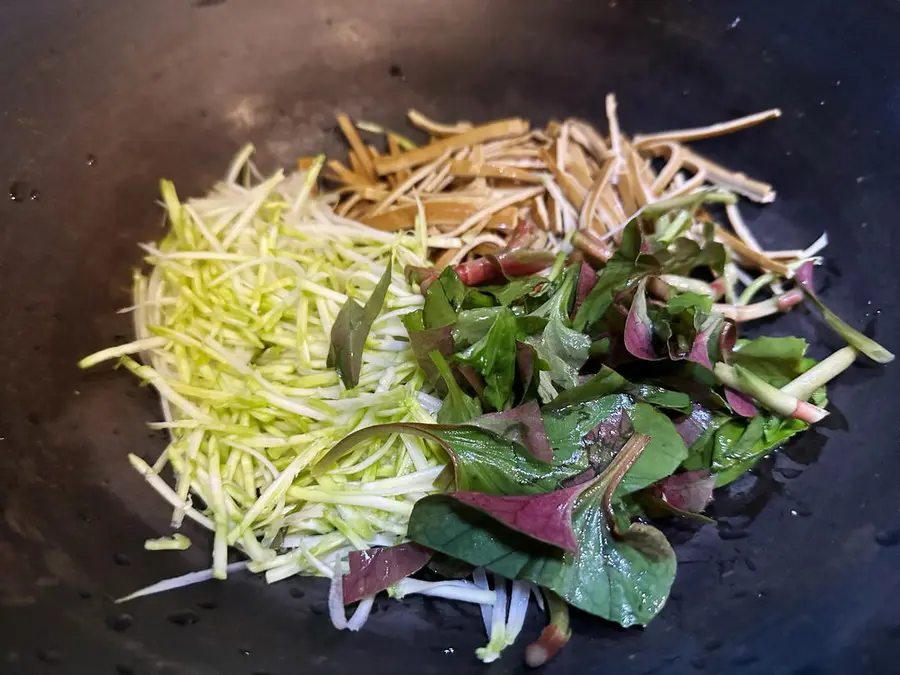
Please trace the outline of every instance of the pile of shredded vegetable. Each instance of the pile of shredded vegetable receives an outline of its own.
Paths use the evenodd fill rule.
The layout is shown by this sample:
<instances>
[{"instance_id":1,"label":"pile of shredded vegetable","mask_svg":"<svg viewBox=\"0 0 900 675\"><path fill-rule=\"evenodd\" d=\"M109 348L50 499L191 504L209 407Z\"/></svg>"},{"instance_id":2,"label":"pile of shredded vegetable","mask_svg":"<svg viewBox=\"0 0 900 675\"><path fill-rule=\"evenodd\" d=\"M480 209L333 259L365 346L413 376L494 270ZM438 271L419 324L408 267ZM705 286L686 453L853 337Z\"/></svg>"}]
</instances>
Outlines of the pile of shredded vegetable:
<instances>
[{"instance_id":1,"label":"pile of shredded vegetable","mask_svg":"<svg viewBox=\"0 0 900 675\"><path fill-rule=\"evenodd\" d=\"M780 110L773 109L711 126L627 136L619 123L615 95L606 97L607 130L600 131L581 119L552 120L544 129L534 129L524 119L504 119L476 126L468 122L441 124L414 110L409 112L409 121L431 137L421 147L399 134L368 122L353 123L343 114L337 119L350 147L348 167L333 159L328 161L323 176L338 188L337 212L383 231L401 231L413 228L419 200L423 206L432 244L430 254L437 270L476 256L495 253L507 246L522 221L538 225L527 237L528 247L555 249L569 235L575 247L603 261L614 251L619 234L632 215L654 202L695 194L711 185L764 204L776 199L773 186L717 164L683 144L734 132L780 117ZM743 220L736 204L725 209L733 232L716 224L718 236L735 255L717 289L726 301L715 308L736 321L752 320L782 311L800 300L799 293L784 295L773 275L790 276L790 267L816 255L828 244L825 234L805 249L764 251ZM364 142L358 131L386 137L387 154ZM763 303L751 303L758 293L769 286L775 293ZM299 161L300 169L313 165L314 158L308 157ZM673 239L686 223L672 223Z\"/></svg>"},{"instance_id":2,"label":"pile of shredded vegetable","mask_svg":"<svg viewBox=\"0 0 900 675\"><path fill-rule=\"evenodd\" d=\"M631 217L665 201L669 208L713 186L764 204L775 199L773 187L703 158L683 143L743 129L781 115L777 109L706 127L628 137L622 132L612 94L606 100L607 131L576 118L533 129L525 119L507 119L480 125L437 123L412 110L408 119L430 137L421 145L374 124L337 118L350 146L348 167L336 159L302 158L297 172L263 177L251 161L252 147L242 150L221 182L205 197L180 201L171 182L161 182L168 229L162 241L142 245L150 273L135 272L133 306L135 341L85 357L82 368L114 359L160 393L163 419L150 426L170 431L171 442L153 465L132 454L128 460L173 508L173 531L188 517L213 533L212 569L160 582L122 600L191 584L246 567L273 582L298 574L331 577L330 613L335 626L357 630L370 612L371 596L363 599L352 619L345 619L341 583L351 552L404 543L414 503L448 486L448 455L435 443L398 433L362 441L325 471L311 470L344 436L376 424L432 422L442 402L421 371L402 318L425 304L418 283L403 270L426 270L420 282L453 265L464 280L465 264L513 247L580 254L601 263L610 260ZM722 276L708 281L668 274L650 280L649 293L664 299L671 290L700 293L716 301L711 308L736 323L786 311L803 299L803 292L780 285L827 246L825 235L803 250L764 251L728 199L727 228L701 207L695 217L661 217L656 228L661 242L692 235L692 228L711 227L730 255ZM533 583L494 576L493 587L480 567L471 579L430 583L406 578L390 588L394 598L417 592L481 604L490 640L478 657L491 662L520 632L531 593L541 600ZM364 304L379 293L380 279L387 285L383 303L364 339L359 372L350 382L332 362L334 327L347 303ZM151 550L181 550L192 544L182 533L146 541ZM383 150L366 142L360 133L383 137ZM228 564L228 548L237 549L246 561ZM541 663L553 654L532 652L528 662ZM162 477L167 466L175 477L171 485Z\"/></svg>"},{"instance_id":3,"label":"pile of shredded vegetable","mask_svg":"<svg viewBox=\"0 0 900 675\"><path fill-rule=\"evenodd\" d=\"M370 442L325 475L314 478L304 471L341 438L358 428L385 421L430 421L435 400L420 391L423 381L409 347L401 315L422 306L423 299L398 272L392 276L385 302L366 343L358 385L347 391L326 361L333 321L348 297L366 299L393 256L402 265L423 265L426 241L420 236L383 233L335 215L326 203L313 199L315 173L284 177L280 172L252 187L237 181L249 153L242 153L225 179L206 197L179 203L173 185L163 181L162 188L170 228L161 243L143 245L151 275L135 274L133 311L137 341L100 352L81 361L83 368L116 356L126 368L159 391L165 420L151 426L170 430L172 441L152 467L132 454L129 461L174 508L172 524L177 529L185 516L214 532L213 577L225 578L227 546L238 547L251 561L249 566L274 581L299 573L327 573L323 558L402 539L413 501L432 490L446 460L423 442L397 437ZM173 490L158 474L169 463L177 478ZM125 355L140 353L143 366Z\"/></svg>"}]
</instances>

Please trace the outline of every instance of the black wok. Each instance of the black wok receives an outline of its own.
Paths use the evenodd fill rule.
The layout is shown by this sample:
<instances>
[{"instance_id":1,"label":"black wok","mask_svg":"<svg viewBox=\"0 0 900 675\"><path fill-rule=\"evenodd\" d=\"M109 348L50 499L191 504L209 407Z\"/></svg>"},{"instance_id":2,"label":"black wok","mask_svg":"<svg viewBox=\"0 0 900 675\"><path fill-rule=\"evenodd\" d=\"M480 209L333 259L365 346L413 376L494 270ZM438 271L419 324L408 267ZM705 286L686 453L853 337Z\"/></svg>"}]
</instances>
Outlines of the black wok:
<instances>
[{"instance_id":1,"label":"black wok","mask_svg":"<svg viewBox=\"0 0 900 675\"><path fill-rule=\"evenodd\" d=\"M778 122L702 146L712 157L776 184L778 202L749 214L763 242L784 249L808 244L825 229L831 236L823 295L846 318L896 350L897 310L897 156L900 149L900 5L894 1L753 3L721 0L417 2L400 0L315 2L216 0L100 1L0 1L0 175L14 196L0 205L0 672L114 674L444 673L482 670L471 651L484 642L476 610L441 601L382 602L361 634L335 632L325 615L326 585L319 580L292 580L272 586L247 575L114 607L109 599L161 578L207 566L207 552L144 553L141 542L166 527L169 512L126 463L127 451L155 457L164 441L143 425L158 414L154 395L121 373L76 371L78 357L129 336L129 320L114 311L128 302L129 269L140 261L136 242L159 236L160 213L153 205L161 175L175 180L183 194L205 191L243 141L255 141L263 167L274 168L316 150L342 151L332 123L335 110L400 126L404 111L413 105L440 119L578 115L602 124L603 94L615 90L629 132L696 125L780 105L785 115ZM622 630L580 614L574 617L576 637L546 672L823 674L828 673L896 673L900 631L900 508L896 367L880 370L860 364L832 389L832 417L719 496L714 513L722 525L670 529L681 563L672 599L647 630ZM818 357L836 345L815 316L800 310L767 329L806 335ZM490 672L520 671L524 638ZM526 628L537 635L537 616Z\"/></svg>"}]
</instances>

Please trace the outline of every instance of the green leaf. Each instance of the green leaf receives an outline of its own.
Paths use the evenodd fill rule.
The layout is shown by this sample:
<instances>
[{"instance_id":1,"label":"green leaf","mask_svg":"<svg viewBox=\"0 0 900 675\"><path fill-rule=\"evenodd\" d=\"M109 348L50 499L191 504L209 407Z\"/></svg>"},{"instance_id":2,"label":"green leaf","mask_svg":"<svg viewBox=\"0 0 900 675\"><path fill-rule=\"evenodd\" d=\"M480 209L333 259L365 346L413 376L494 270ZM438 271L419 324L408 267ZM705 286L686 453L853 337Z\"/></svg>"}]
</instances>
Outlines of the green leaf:
<instances>
[{"instance_id":1,"label":"green leaf","mask_svg":"<svg viewBox=\"0 0 900 675\"><path fill-rule=\"evenodd\" d=\"M670 313L677 313L689 310L698 310L702 312L709 313L712 308L712 300L709 296L692 292L682 292L673 295L667 302L667 307Z\"/></svg>"},{"instance_id":2,"label":"green leaf","mask_svg":"<svg viewBox=\"0 0 900 675\"><path fill-rule=\"evenodd\" d=\"M647 404L638 402L630 412L631 421L634 431L650 437L651 441L624 476L617 490L617 496L622 496L641 489L673 474L687 457L688 453L683 441L670 419Z\"/></svg>"},{"instance_id":3,"label":"green leaf","mask_svg":"<svg viewBox=\"0 0 900 675\"><path fill-rule=\"evenodd\" d=\"M539 337L529 339L528 343L534 347L539 357L548 364L550 376L553 383L563 389L570 389L578 386L578 375L580 370L588 360L591 341L589 337L566 326L558 317L554 316L548 323Z\"/></svg>"},{"instance_id":4,"label":"green leaf","mask_svg":"<svg viewBox=\"0 0 900 675\"><path fill-rule=\"evenodd\" d=\"M709 268L718 274L722 274L727 260L727 251L721 243L710 240L700 244L692 239L680 237L673 241L665 251L657 252L655 255L661 264L664 273L687 276L694 270L698 268Z\"/></svg>"},{"instance_id":5,"label":"green leaf","mask_svg":"<svg viewBox=\"0 0 900 675\"><path fill-rule=\"evenodd\" d=\"M757 461L768 454L793 435L808 428L808 424L792 418L786 419L772 415L758 415L747 423L735 419L716 430L712 462L712 470L716 475L718 488L737 479L753 466Z\"/></svg>"},{"instance_id":6,"label":"green leaf","mask_svg":"<svg viewBox=\"0 0 900 675\"><path fill-rule=\"evenodd\" d=\"M461 307L466 295L466 288L453 268L449 265L441 273L435 281L431 283L425 295L425 302L423 310L425 328L438 328L452 323L456 321L458 311Z\"/></svg>"},{"instance_id":7,"label":"green leaf","mask_svg":"<svg viewBox=\"0 0 900 675\"><path fill-rule=\"evenodd\" d=\"M552 403L549 408L564 406L574 403L586 401L616 393L625 393L659 407L667 408L683 412L690 412L692 408L690 398L687 394L668 390L654 385L634 384L630 382L609 367L602 366L598 373L585 382L560 394Z\"/></svg>"},{"instance_id":8,"label":"green leaf","mask_svg":"<svg viewBox=\"0 0 900 675\"><path fill-rule=\"evenodd\" d=\"M850 326L833 312L811 291L801 284L806 295L820 310L826 323L851 346L864 354L874 361L880 364L886 364L895 359L894 354L870 338Z\"/></svg>"},{"instance_id":9,"label":"green leaf","mask_svg":"<svg viewBox=\"0 0 900 675\"><path fill-rule=\"evenodd\" d=\"M353 432L334 445L311 469L312 476L320 475L359 443L371 437L400 433L421 437L441 444L452 457L456 474L457 489L493 495L531 494L551 491L556 488L561 480L579 471L572 461L549 464L539 461L522 444L511 438L504 438L490 431L471 425L444 425L398 422L366 427Z\"/></svg>"},{"instance_id":10,"label":"green leaf","mask_svg":"<svg viewBox=\"0 0 900 675\"><path fill-rule=\"evenodd\" d=\"M571 465L556 460L551 464L539 461L520 443L512 439L501 437L487 430L467 425L438 429L428 427L453 456L457 477L457 489L493 495L518 495L552 491L557 488L560 482L577 471Z\"/></svg>"},{"instance_id":11,"label":"green leaf","mask_svg":"<svg viewBox=\"0 0 900 675\"><path fill-rule=\"evenodd\" d=\"M566 405L545 406L543 410L543 420L550 445L555 451L555 461L560 464L571 464L572 474L576 473L578 468L587 468L588 456L592 442L584 438L613 414L631 405L631 399L624 395L613 394L570 403Z\"/></svg>"},{"instance_id":12,"label":"green leaf","mask_svg":"<svg viewBox=\"0 0 900 675\"><path fill-rule=\"evenodd\" d=\"M499 316L506 311L503 307L489 307L464 310L460 312L453 328L453 339L457 349L466 349L480 340L486 335Z\"/></svg>"},{"instance_id":13,"label":"green leaf","mask_svg":"<svg viewBox=\"0 0 900 675\"><path fill-rule=\"evenodd\" d=\"M439 424L452 424L466 422L482 414L481 407L478 400L464 393L458 384L446 360L440 352L435 350L430 353L430 358L439 373L447 388L447 394L439 411L436 418Z\"/></svg>"},{"instance_id":14,"label":"green leaf","mask_svg":"<svg viewBox=\"0 0 900 675\"><path fill-rule=\"evenodd\" d=\"M613 256L598 273L596 284L588 294L575 316L572 328L584 333L605 315L616 294L655 269L656 265L655 261L645 256L641 256L641 235L637 218L630 221L623 231L620 245Z\"/></svg>"},{"instance_id":15,"label":"green leaf","mask_svg":"<svg viewBox=\"0 0 900 675\"><path fill-rule=\"evenodd\" d=\"M408 332L411 347L419 365L425 374L427 379L441 395L446 395L446 387L445 383L430 357L431 351L437 351L446 358L453 355L455 348L451 325L430 329L425 329L421 309L402 316L402 321Z\"/></svg>"},{"instance_id":16,"label":"green leaf","mask_svg":"<svg viewBox=\"0 0 900 675\"><path fill-rule=\"evenodd\" d=\"M573 606L624 626L645 625L659 612L666 600L674 578L676 566L675 556L662 535L648 526L627 528L624 541L615 540L603 514L601 489L589 488L576 505L572 525L579 553L561 552L556 548L536 541L497 522L485 514L443 495L429 496L417 502L410 520L409 537L422 545L510 578L527 579L558 594Z\"/></svg>"},{"instance_id":17,"label":"green leaf","mask_svg":"<svg viewBox=\"0 0 900 675\"><path fill-rule=\"evenodd\" d=\"M339 312L332 327L330 348L327 359L327 367L335 367L345 386L349 389L355 387L359 380L363 350L371 327L381 310L391 281L392 264L389 260L384 273L366 303L365 307L361 307L354 299L349 298Z\"/></svg>"},{"instance_id":18,"label":"green leaf","mask_svg":"<svg viewBox=\"0 0 900 675\"><path fill-rule=\"evenodd\" d=\"M530 314L533 316L546 318L550 321L556 319L562 322L568 322L568 316L574 297L578 275L580 271L580 265L571 265L564 272L561 280L551 296L547 301Z\"/></svg>"},{"instance_id":19,"label":"green leaf","mask_svg":"<svg viewBox=\"0 0 900 675\"><path fill-rule=\"evenodd\" d=\"M807 347L806 341L796 337L762 337L748 341L740 341L732 352L730 363L743 367L773 386L780 388L805 371L804 357Z\"/></svg>"},{"instance_id":20,"label":"green leaf","mask_svg":"<svg viewBox=\"0 0 900 675\"><path fill-rule=\"evenodd\" d=\"M499 305L508 306L522 300L528 296L536 295L536 289L543 290L543 287L548 285L548 281L546 277L538 276L512 278L508 282L502 285L484 286L478 287L480 292L493 296Z\"/></svg>"},{"instance_id":21,"label":"green leaf","mask_svg":"<svg viewBox=\"0 0 900 675\"><path fill-rule=\"evenodd\" d=\"M503 307L485 335L462 353L457 354L457 361L470 366L483 376L486 384L484 395L486 401L497 410L504 410L511 406L516 364L516 342L517 328L515 314L509 309Z\"/></svg>"}]
</instances>

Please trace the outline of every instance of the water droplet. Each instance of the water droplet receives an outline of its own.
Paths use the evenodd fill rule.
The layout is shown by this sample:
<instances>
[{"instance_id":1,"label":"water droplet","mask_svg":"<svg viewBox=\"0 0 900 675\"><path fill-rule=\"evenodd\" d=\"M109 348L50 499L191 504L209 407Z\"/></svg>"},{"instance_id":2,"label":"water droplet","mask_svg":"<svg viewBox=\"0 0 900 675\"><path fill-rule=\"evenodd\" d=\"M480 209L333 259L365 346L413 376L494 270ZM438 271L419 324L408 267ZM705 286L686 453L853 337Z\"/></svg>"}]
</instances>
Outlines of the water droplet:
<instances>
[{"instance_id":1,"label":"water droplet","mask_svg":"<svg viewBox=\"0 0 900 675\"><path fill-rule=\"evenodd\" d=\"M27 189L25 185L19 181L15 181L9 187L9 196L12 201L21 202L26 199Z\"/></svg>"},{"instance_id":2,"label":"water droplet","mask_svg":"<svg viewBox=\"0 0 900 675\"><path fill-rule=\"evenodd\" d=\"M188 610L183 610L170 614L167 618L172 623L182 627L192 625L197 623L200 621L200 617L195 612Z\"/></svg>"},{"instance_id":3,"label":"water droplet","mask_svg":"<svg viewBox=\"0 0 900 675\"><path fill-rule=\"evenodd\" d=\"M86 164L91 167L96 165L97 161L97 157L96 156L92 154L88 154L86 158Z\"/></svg>"},{"instance_id":4,"label":"water droplet","mask_svg":"<svg viewBox=\"0 0 900 675\"><path fill-rule=\"evenodd\" d=\"M405 75L401 67L397 64L392 64L389 69L389 76L405 81Z\"/></svg>"},{"instance_id":5,"label":"water droplet","mask_svg":"<svg viewBox=\"0 0 900 675\"><path fill-rule=\"evenodd\" d=\"M118 615L112 615L107 617L106 622L107 627L117 632L123 632L129 629L133 623L133 618L131 615L123 613Z\"/></svg>"},{"instance_id":6,"label":"water droplet","mask_svg":"<svg viewBox=\"0 0 900 675\"><path fill-rule=\"evenodd\" d=\"M897 546L900 542L900 528L894 528L896 529L883 530L876 532L875 537L876 543L882 546L889 547Z\"/></svg>"},{"instance_id":7,"label":"water droplet","mask_svg":"<svg viewBox=\"0 0 900 675\"><path fill-rule=\"evenodd\" d=\"M305 597L305 592L298 588L291 588L289 591L290 596L296 599L300 599Z\"/></svg>"},{"instance_id":8,"label":"water droplet","mask_svg":"<svg viewBox=\"0 0 900 675\"><path fill-rule=\"evenodd\" d=\"M319 605L314 605L309 608L311 613L315 616L324 616L326 613L326 609Z\"/></svg>"},{"instance_id":9,"label":"water droplet","mask_svg":"<svg viewBox=\"0 0 900 675\"><path fill-rule=\"evenodd\" d=\"M61 653L53 649L40 649L36 651L36 656L39 661L46 663L59 663L62 659Z\"/></svg>"},{"instance_id":10,"label":"water droplet","mask_svg":"<svg viewBox=\"0 0 900 675\"><path fill-rule=\"evenodd\" d=\"M734 29L739 25L741 21L741 18L742 17L738 16L729 24L728 29Z\"/></svg>"},{"instance_id":11,"label":"water droplet","mask_svg":"<svg viewBox=\"0 0 900 675\"><path fill-rule=\"evenodd\" d=\"M455 653L455 649L452 647L448 647L443 650L444 655L451 655Z\"/></svg>"},{"instance_id":12,"label":"water droplet","mask_svg":"<svg viewBox=\"0 0 900 675\"><path fill-rule=\"evenodd\" d=\"M41 194L38 190L34 189L30 191L29 198L32 201L40 201L40 200L42 196Z\"/></svg>"},{"instance_id":13,"label":"water droplet","mask_svg":"<svg viewBox=\"0 0 900 675\"><path fill-rule=\"evenodd\" d=\"M246 657L250 657L252 652L248 649L244 648L239 648L239 652L242 656Z\"/></svg>"},{"instance_id":14,"label":"water droplet","mask_svg":"<svg viewBox=\"0 0 900 675\"><path fill-rule=\"evenodd\" d=\"M113 559L116 565L123 566L129 566L131 563L130 558L126 554L118 552L114 554Z\"/></svg>"}]
</instances>

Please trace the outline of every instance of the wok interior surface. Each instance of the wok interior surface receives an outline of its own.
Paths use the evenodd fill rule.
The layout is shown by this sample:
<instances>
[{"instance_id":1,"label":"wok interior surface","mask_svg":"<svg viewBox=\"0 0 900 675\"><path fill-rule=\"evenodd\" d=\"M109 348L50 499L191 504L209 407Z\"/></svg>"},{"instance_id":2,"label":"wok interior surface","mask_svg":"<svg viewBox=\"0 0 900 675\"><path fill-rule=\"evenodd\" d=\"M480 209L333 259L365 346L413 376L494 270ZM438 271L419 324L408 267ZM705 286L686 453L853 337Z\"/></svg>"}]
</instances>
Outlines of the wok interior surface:
<instances>
[{"instance_id":1,"label":"wok interior surface","mask_svg":"<svg viewBox=\"0 0 900 675\"><path fill-rule=\"evenodd\" d=\"M155 395L119 371L77 372L75 361L93 350L129 339L130 321L114 312L129 303L130 269L140 262L136 242L160 238L160 211L154 207L159 177L172 178L183 196L205 192L240 145L253 140L261 167L290 166L301 153L344 151L333 122L336 111L402 128L404 111L413 106L443 121L523 115L538 123L572 114L603 125L603 96L616 91L626 132L649 131L714 122L778 105L785 113L778 122L698 146L715 160L773 183L780 194L774 205L744 211L767 248L802 248L827 229L831 240L820 282L825 300L845 318L896 350L897 230L896 159L900 147L899 4L888 0L827 5L811 0L781 3L723 1L416 1L160 0L154 3L38 0L22 3L0 1L0 172L17 198L0 201L0 641L0 672L231 674L453 672L482 669L471 652L484 641L477 608L442 601L378 599L375 613L359 635L334 631L327 618L325 582L295 578L270 587L250 574L115 606L110 599L162 578L209 566L204 535L188 528L196 546L185 553L144 553L142 541L166 530L170 512L125 461L128 451L155 458L165 442L144 424L159 417ZM672 526L669 531L681 563L671 599L647 629L622 630L576 612L571 643L546 670L630 673L718 672L815 674L897 672L894 658L900 635L900 530L895 373L861 363L831 388L831 417L718 496L713 511L720 526ZM817 358L838 346L816 316L802 309L763 329L806 336ZM490 667L492 674L522 670L521 652L541 627L534 615L516 646Z\"/></svg>"}]
</instances>

